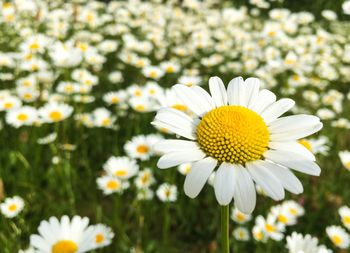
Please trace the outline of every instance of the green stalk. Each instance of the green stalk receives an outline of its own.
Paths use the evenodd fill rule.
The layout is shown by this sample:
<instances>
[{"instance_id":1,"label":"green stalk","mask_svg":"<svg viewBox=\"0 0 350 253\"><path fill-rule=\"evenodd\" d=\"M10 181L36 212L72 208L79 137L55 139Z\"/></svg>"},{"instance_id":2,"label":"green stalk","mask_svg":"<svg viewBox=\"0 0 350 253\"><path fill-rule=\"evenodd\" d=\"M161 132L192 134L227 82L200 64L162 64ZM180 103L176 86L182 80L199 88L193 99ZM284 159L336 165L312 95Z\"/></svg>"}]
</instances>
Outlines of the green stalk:
<instances>
[{"instance_id":1,"label":"green stalk","mask_svg":"<svg viewBox=\"0 0 350 253\"><path fill-rule=\"evenodd\" d=\"M225 205L227 206L221 206L221 248L222 253L227 253L231 252L229 250L229 205Z\"/></svg>"}]
</instances>

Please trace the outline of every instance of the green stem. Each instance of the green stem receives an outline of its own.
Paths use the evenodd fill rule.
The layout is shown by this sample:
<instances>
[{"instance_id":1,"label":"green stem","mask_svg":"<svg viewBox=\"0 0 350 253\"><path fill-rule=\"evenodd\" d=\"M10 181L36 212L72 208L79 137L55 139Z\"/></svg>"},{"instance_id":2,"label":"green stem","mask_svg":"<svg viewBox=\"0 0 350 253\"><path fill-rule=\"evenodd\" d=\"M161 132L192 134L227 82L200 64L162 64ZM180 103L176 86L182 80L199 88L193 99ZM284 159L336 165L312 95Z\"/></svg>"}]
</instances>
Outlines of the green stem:
<instances>
[{"instance_id":1,"label":"green stem","mask_svg":"<svg viewBox=\"0 0 350 253\"><path fill-rule=\"evenodd\" d=\"M222 253L227 253L231 252L229 250L229 205L225 205L227 206L221 206L221 241Z\"/></svg>"}]
</instances>

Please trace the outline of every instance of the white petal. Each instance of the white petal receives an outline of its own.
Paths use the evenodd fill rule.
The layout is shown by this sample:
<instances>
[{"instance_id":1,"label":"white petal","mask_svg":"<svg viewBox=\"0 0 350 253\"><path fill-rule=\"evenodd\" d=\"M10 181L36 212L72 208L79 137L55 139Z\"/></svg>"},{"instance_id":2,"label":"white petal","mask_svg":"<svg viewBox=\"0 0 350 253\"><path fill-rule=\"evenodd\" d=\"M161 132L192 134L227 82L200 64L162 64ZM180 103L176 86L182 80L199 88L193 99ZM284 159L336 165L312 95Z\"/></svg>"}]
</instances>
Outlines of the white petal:
<instances>
[{"instance_id":1,"label":"white petal","mask_svg":"<svg viewBox=\"0 0 350 253\"><path fill-rule=\"evenodd\" d=\"M254 161L256 162L251 162L246 164L246 166L249 172L253 179L267 194L269 196L273 199L277 201L283 199L285 195L283 186L281 184L277 178L265 167L263 165L260 161Z\"/></svg>"},{"instance_id":2,"label":"white petal","mask_svg":"<svg viewBox=\"0 0 350 253\"><path fill-rule=\"evenodd\" d=\"M245 84L242 77L238 77L233 79L229 82L227 89L228 103L230 105L239 105L240 103L240 87Z\"/></svg>"},{"instance_id":3,"label":"white petal","mask_svg":"<svg viewBox=\"0 0 350 253\"><path fill-rule=\"evenodd\" d=\"M268 90L264 89L258 93L258 94L253 103L250 103L249 108L250 109L258 113L259 114L262 112L269 106L276 101L276 98L275 94Z\"/></svg>"},{"instance_id":4,"label":"white petal","mask_svg":"<svg viewBox=\"0 0 350 253\"><path fill-rule=\"evenodd\" d=\"M214 184L214 189L216 198L220 205L228 205L231 201L233 197L234 193L235 183L235 173L234 169L232 165L228 163L222 163L217 171L215 175Z\"/></svg>"},{"instance_id":5,"label":"white petal","mask_svg":"<svg viewBox=\"0 0 350 253\"><path fill-rule=\"evenodd\" d=\"M185 194L191 198L195 198L200 192L211 174L213 171L218 161L210 157L208 157L204 159L197 162L193 164L189 173L186 177L184 185L184 190Z\"/></svg>"},{"instance_id":6,"label":"white petal","mask_svg":"<svg viewBox=\"0 0 350 253\"><path fill-rule=\"evenodd\" d=\"M159 128L163 128L168 130L176 134L191 140L195 140L196 138L196 136L193 129L191 128L179 128L178 126L170 125L170 124L159 121L156 120L156 121L151 122L151 124Z\"/></svg>"},{"instance_id":7,"label":"white petal","mask_svg":"<svg viewBox=\"0 0 350 253\"><path fill-rule=\"evenodd\" d=\"M308 127L316 125L321 121L318 117L310 115L301 114L299 115L295 115L283 117L278 119L274 121L269 124L269 129L272 134L293 131L301 129L310 128Z\"/></svg>"},{"instance_id":8,"label":"white petal","mask_svg":"<svg viewBox=\"0 0 350 253\"><path fill-rule=\"evenodd\" d=\"M234 165L235 169L236 176L236 180L234 194L234 199L236 207L242 212L248 214L252 213L255 207L256 203L256 194L255 187L253 181L246 168L245 168L241 165L236 164L238 165Z\"/></svg>"},{"instance_id":9,"label":"white petal","mask_svg":"<svg viewBox=\"0 0 350 253\"><path fill-rule=\"evenodd\" d=\"M302 156L298 155L298 154L286 151L278 150L269 150L264 153L264 157L273 162L298 171L304 173L312 175L319 176L321 171L320 167L315 163L313 161L307 160Z\"/></svg>"},{"instance_id":10,"label":"white petal","mask_svg":"<svg viewBox=\"0 0 350 253\"><path fill-rule=\"evenodd\" d=\"M210 106L204 98L195 89L191 89L185 85L176 84L178 85L173 86L173 89L176 94L188 108L196 114L196 115L201 116L211 110L210 108L212 108Z\"/></svg>"},{"instance_id":11,"label":"white petal","mask_svg":"<svg viewBox=\"0 0 350 253\"><path fill-rule=\"evenodd\" d=\"M199 149L199 147L196 142L183 140L171 139L167 139L169 140L162 140L153 145L153 149L157 152L161 153L176 152L188 150L192 150Z\"/></svg>"},{"instance_id":12,"label":"white petal","mask_svg":"<svg viewBox=\"0 0 350 253\"><path fill-rule=\"evenodd\" d=\"M283 114L289 110L293 107L295 103L292 99L284 98L285 99L281 99L267 107L262 113L261 116L267 124L275 120Z\"/></svg>"},{"instance_id":13,"label":"white petal","mask_svg":"<svg viewBox=\"0 0 350 253\"><path fill-rule=\"evenodd\" d=\"M297 142L293 141L291 142L270 142L268 146L269 146L270 149L276 150L280 150L287 151L299 154L300 155L309 160L314 161L316 160L314 155L304 146Z\"/></svg>"},{"instance_id":14,"label":"white petal","mask_svg":"<svg viewBox=\"0 0 350 253\"><path fill-rule=\"evenodd\" d=\"M205 157L205 153L204 153L200 150L194 149L196 150L189 150L178 152L174 152L168 153L160 157L158 161L157 166L162 169L171 167L176 166L180 164L185 163L197 161L202 159Z\"/></svg>"},{"instance_id":15,"label":"white petal","mask_svg":"<svg viewBox=\"0 0 350 253\"><path fill-rule=\"evenodd\" d=\"M209 87L211 95L215 103L216 107L220 107L226 105L227 105L227 94L225 86L220 78L215 76L216 77L211 77L209 80Z\"/></svg>"},{"instance_id":16,"label":"white petal","mask_svg":"<svg viewBox=\"0 0 350 253\"><path fill-rule=\"evenodd\" d=\"M264 161L263 162L265 167L269 169L272 173L280 182L285 189L295 194L299 194L303 192L303 187L300 181L299 180L289 169L270 162Z\"/></svg>"},{"instance_id":17,"label":"white petal","mask_svg":"<svg viewBox=\"0 0 350 253\"><path fill-rule=\"evenodd\" d=\"M195 85L196 86L191 86L190 89L192 89L196 91L198 95L199 95L203 98L201 99L206 101L207 102L203 104L206 106L207 106L206 111L209 111L215 109L215 104L213 98L209 95L207 91L202 88L202 87Z\"/></svg>"},{"instance_id":18,"label":"white petal","mask_svg":"<svg viewBox=\"0 0 350 253\"><path fill-rule=\"evenodd\" d=\"M246 88L245 91L246 95L245 96L246 100L243 105L243 106L247 107L254 102L259 93L260 81L258 78L249 78L245 80L245 84Z\"/></svg>"},{"instance_id":19,"label":"white petal","mask_svg":"<svg viewBox=\"0 0 350 253\"><path fill-rule=\"evenodd\" d=\"M322 129L323 125L321 122L320 122L315 125L310 126L302 129L298 129L281 133L271 134L270 137L271 141L276 142L288 141L292 141L303 138L312 134Z\"/></svg>"}]
</instances>

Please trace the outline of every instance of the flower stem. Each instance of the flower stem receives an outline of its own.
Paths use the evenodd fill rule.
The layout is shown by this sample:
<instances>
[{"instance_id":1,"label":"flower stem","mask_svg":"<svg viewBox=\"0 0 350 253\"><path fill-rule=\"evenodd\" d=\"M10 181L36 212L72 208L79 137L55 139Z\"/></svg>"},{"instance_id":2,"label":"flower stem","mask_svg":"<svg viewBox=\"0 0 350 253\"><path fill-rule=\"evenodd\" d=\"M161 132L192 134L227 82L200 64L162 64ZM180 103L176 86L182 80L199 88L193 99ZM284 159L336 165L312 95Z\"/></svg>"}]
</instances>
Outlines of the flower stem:
<instances>
[{"instance_id":1,"label":"flower stem","mask_svg":"<svg viewBox=\"0 0 350 253\"><path fill-rule=\"evenodd\" d=\"M227 253L231 252L229 250L229 205L225 205L227 206L221 206L221 248L222 248L221 252L223 253Z\"/></svg>"}]
</instances>

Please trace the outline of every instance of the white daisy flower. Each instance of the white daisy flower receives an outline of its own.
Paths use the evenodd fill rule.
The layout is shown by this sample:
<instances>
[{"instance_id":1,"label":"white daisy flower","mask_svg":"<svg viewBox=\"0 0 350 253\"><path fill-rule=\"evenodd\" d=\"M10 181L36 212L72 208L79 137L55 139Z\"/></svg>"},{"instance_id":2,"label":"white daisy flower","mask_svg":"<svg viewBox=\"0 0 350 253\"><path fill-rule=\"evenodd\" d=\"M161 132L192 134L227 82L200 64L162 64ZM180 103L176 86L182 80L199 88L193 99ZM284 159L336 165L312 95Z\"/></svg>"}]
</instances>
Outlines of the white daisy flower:
<instances>
[{"instance_id":1,"label":"white daisy flower","mask_svg":"<svg viewBox=\"0 0 350 253\"><path fill-rule=\"evenodd\" d=\"M345 227L349 230L350 230L350 208L347 206L344 206L340 207L338 212L341 217L342 222Z\"/></svg>"},{"instance_id":2,"label":"white daisy flower","mask_svg":"<svg viewBox=\"0 0 350 253\"><path fill-rule=\"evenodd\" d=\"M96 248L101 248L107 246L111 244L113 237L114 239L114 234L111 228L103 224L98 224L93 226L92 225L93 231L93 247Z\"/></svg>"},{"instance_id":3,"label":"white daisy flower","mask_svg":"<svg viewBox=\"0 0 350 253\"><path fill-rule=\"evenodd\" d=\"M239 211L236 207L232 210L231 216L232 220L233 220L238 223L240 224L244 224L251 220L252 216L249 214L241 213L243 212Z\"/></svg>"},{"instance_id":4,"label":"white daisy flower","mask_svg":"<svg viewBox=\"0 0 350 253\"><path fill-rule=\"evenodd\" d=\"M287 210L291 215L298 217L303 216L305 213L305 211L303 207L299 204L293 200L287 200L282 203L283 209Z\"/></svg>"},{"instance_id":5,"label":"white daisy flower","mask_svg":"<svg viewBox=\"0 0 350 253\"><path fill-rule=\"evenodd\" d=\"M243 227L239 227L235 229L234 228L233 235L234 236L236 240L241 241L249 241L250 237L250 235L248 229Z\"/></svg>"},{"instance_id":6,"label":"white daisy flower","mask_svg":"<svg viewBox=\"0 0 350 253\"><path fill-rule=\"evenodd\" d=\"M253 238L257 241L262 242L266 242L268 238L267 235L261 227L257 225L255 225L252 230L252 232Z\"/></svg>"},{"instance_id":7,"label":"white daisy flower","mask_svg":"<svg viewBox=\"0 0 350 253\"><path fill-rule=\"evenodd\" d=\"M339 154L340 159L343 165L346 169L350 171L350 151L340 151Z\"/></svg>"},{"instance_id":8,"label":"white daisy flower","mask_svg":"<svg viewBox=\"0 0 350 253\"><path fill-rule=\"evenodd\" d=\"M67 118L71 115L73 111L73 107L69 105L62 103L50 102L45 105L39 109L39 115L43 121L43 122L50 123L58 122L63 120Z\"/></svg>"},{"instance_id":9,"label":"white daisy flower","mask_svg":"<svg viewBox=\"0 0 350 253\"><path fill-rule=\"evenodd\" d=\"M14 96L9 95L2 98L0 98L0 112L3 111L7 111L20 108L22 104L21 100L18 98Z\"/></svg>"},{"instance_id":10,"label":"white daisy flower","mask_svg":"<svg viewBox=\"0 0 350 253\"><path fill-rule=\"evenodd\" d=\"M12 110L7 112L6 117L6 122L16 128L26 125L27 126L33 125L38 119L37 115L37 111L35 108L28 106L24 106L20 108Z\"/></svg>"},{"instance_id":11,"label":"white daisy flower","mask_svg":"<svg viewBox=\"0 0 350 253\"><path fill-rule=\"evenodd\" d=\"M116 192L120 193L122 192L129 187L129 183L127 182L122 181L116 177L108 175L104 176L103 176L96 179L97 184L99 189L103 191L103 194L108 195L109 195Z\"/></svg>"},{"instance_id":12,"label":"white daisy flower","mask_svg":"<svg viewBox=\"0 0 350 253\"><path fill-rule=\"evenodd\" d=\"M192 163L182 163L184 164L180 164L178 167L178 171L183 175L187 175L190 171L192 166Z\"/></svg>"},{"instance_id":13,"label":"white daisy flower","mask_svg":"<svg viewBox=\"0 0 350 253\"><path fill-rule=\"evenodd\" d=\"M326 232L328 236L335 246L342 249L346 249L349 247L350 243L350 235L346 233L346 232L342 227L333 225L326 228Z\"/></svg>"},{"instance_id":14,"label":"white daisy flower","mask_svg":"<svg viewBox=\"0 0 350 253\"><path fill-rule=\"evenodd\" d=\"M10 198L6 198L3 203L0 204L0 210L3 215L8 218L12 218L18 215L23 209L25 204L22 198L18 196L14 196Z\"/></svg>"},{"instance_id":15,"label":"white daisy flower","mask_svg":"<svg viewBox=\"0 0 350 253\"><path fill-rule=\"evenodd\" d=\"M211 96L204 90L198 86L190 87L183 85L176 85L172 88L196 116L192 118L180 111L170 108L163 108L158 111L153 124L160 128L164 127L176 134L191 140L164 140L155 145L156 150L165 154L158 160L158 168L169 168L183 163L194 162L191 171L186 177L184 188L186 195L192 198L196 197L217 165L219 167L215 177L214 188L216 197L220 205L228 205L233 198L238 209L245 213L250 213L254 210L256 202L256 194L254 182L262 187L267 194L275 200L282 200L285 195L284 189L296 194L302 193L303 189L302 184L289 168L301 172L312 175L320 175L320 167L316 164L314 155L297 141L321 129L322 125L318 117L309 115L298 115L279 117L294 106L294 101L290 99L283 99L276 101L276 96L271 92L264 89L259 91L260 81L255 78L250 78L245 81L240 77L233 79L229 84L227 90L221 80L217 77L212 77L209 81Z\"/></svg>"},{"instance_id":16,"label":"white daisy flower","mask_svg":"<svg viewBox=\"0 0 350 253\"><path fill-rule=\"evenodd\" d=\"M117 177L121 179L128 179L135 175L138 172L139 168L135 160L132 159L128 157L119 157L111 156L103 166L104 170L110 175Z\"/></svg>"},{"instance_id":17,"label":"white daisy flower","mask_svg":"<svg viewBox=\"0 0 350 253\"><path fill-rule=\"evenodd\" d=\"M318 239L308 234L304 236L304 235L294 232L293 232L291 236L287 236L286 240L287 240L286 248L288 249L289 253L302 253L300 252L307 253L331 253L332 251L327 249L324 245L318 245Z\"/></svg>"},{"instance_id":18,"label":"white daisy flower","mask_svg":"<svg viewBox=\"0 0 350 253\"><path fill-rule=\"evenodd\" d=\"M124 149L129 157L142 160L142 161L149 160L153 152L152 151L152 144L149 143L147 137L143 135L137 135L139 136L135 136L129 141L124 145Z\"/></svg>"},{"instance_id":19,"label":"white daisy flower","mask_svg":"<svg viewBox=\"0 0 350 253\"><path fill-rule=\"evenodd\" d=\"M93 249L93 228L88 226L90 220L86 217L75 216L70 220L68 216L63 216L60 221L56 217L52 217L47 221L42 221L39 226L38 229L39 234L31 235L30 238L30 242L31 246L35 248L36 252L55 253L69 252L70 253L79 253L86 252Z\"/></svg>"},{"instance_id":20,"label":"white daisy flower","mask_svg":"<svg viewBox=\"0 0 350 253\"><path fill-rule=\"evenodd\" d=\"M266 220L263 216L259 215L256 219L255 221L257 226L259 226L264 233L265 235L266 233L267 237L272 239L276 241L278 241L282 240L284 236L283 232L285 231L285 226L277 221L277 217L276 217L273 215L268 215Z\"/></svg>"},{"instance_id":21,"label":"white daisy flower","mask_svg":"<svg viewBox=\"0 0 350 253\"><path fill-rule=\"evenodd\" d=\"M177 187L174 185L173 185L166 183L162 183L158 188L156 192L157 197L163 202L175 202L177 199Z\"/></svg>"}]
</instances>

